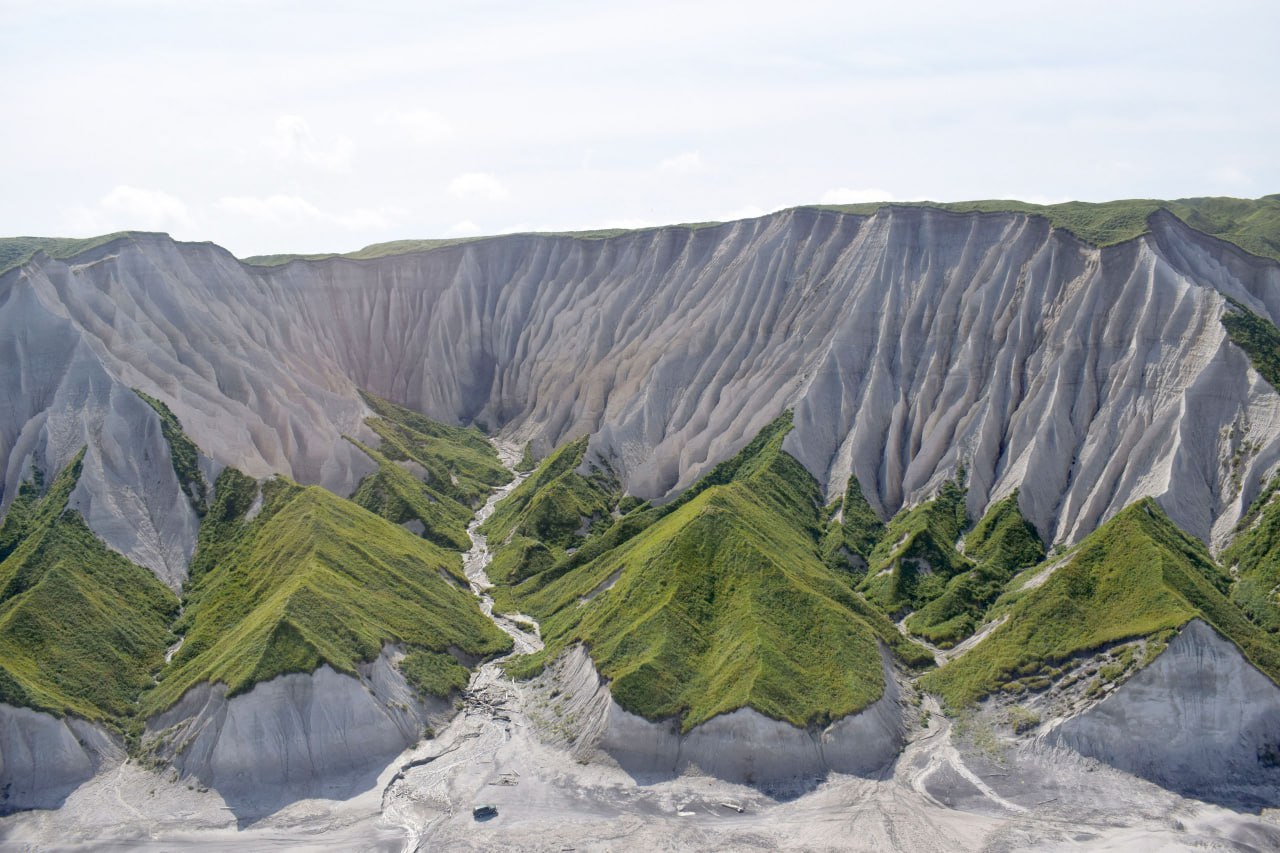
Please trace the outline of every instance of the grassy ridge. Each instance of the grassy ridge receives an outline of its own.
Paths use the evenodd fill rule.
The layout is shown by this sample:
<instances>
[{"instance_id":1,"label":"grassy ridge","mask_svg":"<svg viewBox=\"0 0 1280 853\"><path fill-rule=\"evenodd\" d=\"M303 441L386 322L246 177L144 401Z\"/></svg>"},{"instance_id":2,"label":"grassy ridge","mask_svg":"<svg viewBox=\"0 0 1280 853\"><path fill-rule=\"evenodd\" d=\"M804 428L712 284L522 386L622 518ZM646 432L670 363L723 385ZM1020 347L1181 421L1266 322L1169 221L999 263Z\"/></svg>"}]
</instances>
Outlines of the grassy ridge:
<instances>
[{"instance_id":1,"label":"grassy ridge","mask_svg":"<svg viewBox=\"0 0 1280 853\"><path fill-rule=\"evenodd\" d=\"M999 597L1008 583L1020 570L1039 563L1045 556L1044 547L1035 529L1022 515L1018 506L1017 491L991 506L981 520L965 537L965 556L974 562L974 568L952 577L942 592L906 619L905 626L910 632L944 648L950 648L972 634L982 621L987 610Z\"/></svg>"},{"instance_id":2,"label":"grassy ridge","mask_svg":"<svg viewBox=\"0 0 1280 853\"><path fill-rule=\"evenodd\" d=\"M1234 300L1229 300L1233 309L1223 314L1221 321L1232 341L1246 352L1258 373L1275 388L1280 389L1280 329Z\"/></svg>"},{"instance_id":3,"label":"grassy ridge","mask_svg":"<svg viewBox=\"0 0 1280 853\"><path fill-rule=\"evenodd\" d=\"M747 449L710 476L716 482L696 484L673 509L639 509L616 524L650 522L591 559L540 584L537 577L517 588L514 598L523 609L540 617L548 649L536 659L518 664L526 672L578 641L585 643L619 704L650 719L679 716L685 730L714 716L747 706L796 725L819 723L858 711L877 699L885 688L876 639L896 648L914 664L929 659L851 589L845 578L824 564L819 550L822 527L819 486L798 462L780 449L791 420L786 416L768 427ZM605 542L614 537L613 529L593 541Z\"/></svg>"},{"instance_id":4,"label":"grassy ridge","mask_svg":"<svg viewBox=\"0 0 1280 853\"><path fill-rule=\"evenodd\" d=\"M172 638L168 628L178 608L178 599L149 572L111 551L93 535L77 511L67 509L67 501L80 475L84 450L58 475L43 498L37 497L38 486L27 486L14 501L0 534L0 702L110 722L131 715L139 694L152 683L151 673L162 665L165 648Z\"/></svg>"},{"instance_id":5,"label":"grassy ridge","mask_svg":"<svg viewBox=\"0 0 1280 853\"><path fill-rule=\"evenodd\" d=\"M129 236L130 232L116 232L88 238L51 238L26 236L6 238L0 238L0 273L24 264L38 252L43 252L53 258L66 259L119 238Z\"/></svg>"},{"instance_id":6,"label":"grassy ridge","mask_svg":"<svg viewBox=\"0 0 1280 853\"><path fill-rule=\"evenodd\" d=\"M1223 564L1236 570L1237 578L1231 590L1231 598L1249 618L1272 635L1280 634L1280 500L1280 477L1273 479L1253 503L1237 525L1235 538L1221 556Z\"/></svg>"},{"instance_id":7,"label":"grassy ridge","mask_svg":"<svg viewBox=\"0 0 1280 853\"><path fill-rule=\"evenodd\" d=\"M547 569L585 538L582 530L600 532L613 523L612 513L619 503L620 494L617 482L609 473L596 467L586 476L578 473L587 449L588 440L585 436L563 446L545 459L529 477L498 505L493 515L480 527L480 531L499 547L489 568L490 578L499 583L516 583Z\"/></svg>"},{"instance_id":8,"label":"grassy ridge","mask_svg":"<svg viewBox=\"0 0 1280 853\"><path fill-rule=\"evenodd\" d=\"M1008 618L970 652L921 679L921 686L942 695L950 708L959 708L1027 679L1055 677L1062 662L1118 641L1168 634L1198 616L1240 647L1247 657L1274 680L1280 680L1280 650L1225 597L1230 581L1213 562L1203 544L1179 530L1153 500L1144 499L1128 507L1080 543L1043 584L1028 590L1025 583L998 600L988 618Z\"/></svg>"},{"instance_id":9,"label":"grassy ridge","mask_svg":"<svg viewBox=\"0 0 1280 853\"><path fill-rule=\"evenodd\" d=\"M821 549L824 561L833 568L840 568L856 576L864 574L877 544L884 535L885 526L869 505L863 493L860 483L855 475L851 475L844 494L836 506L832 507L827 528L822 538ZM834 517L834 510L839 510L839 520Z\"/></svg>"},{"instance_id":10,"label":"grassy ridge","mask_svg":"<svg viewBox=\"0 0 1280 853\"><path fill-rule=\"evenodd\" d=\"M824 205L820 208L861 215L871 215L884 206L923 207L959 212L1015 212L1046 217L1054 227L1067 230L1086 242L1099 246L1113 245L1148 233L1147 219L1158 210L1167 210L1195 229L1235 244L1256 255L1280 260L1280 193L1253 200L1224 197L1207 197L1172 200L1134 199L1096 203L1080 202L1040 205L1011 200L985 200L948 203L926 202L871 203L847 205Z\"/></svg>"},{"instance_id":11,"label":"grassy ridge","mask_svg":"<svg viewBox=\"0 0 1280 853\"><path fill-rule=\"evenodd\" d=\"M949 579L973 568L973 563L955 548L966 525L965 489L957 478L946 482L936 497L900 513L890 521L870 556L868 573L860 587L868 599L888 614L895 615L920 608L942 594Z\"/></svg>"},{"instance_id":12,"label":"grassy ridge","mask_svg":"<svg viewBox=\"0 0 1280 853\"><path fill-rule=\"evenodd\" d=\"M1092 244L1104 247L1146 234L1148 217L1160 210L1167 210L1195 229L1233 243L1254 254L1280 260L1280 194L1251 199L1204 197L1173 200L1136 199L1094 203L1076 201L1045 205L1009 200L980 200L956 202L878 202L842 205L815 205L819 208L858 215L871 215L886 206L934 208L956 212L1012 212L1043 216L1055 227L1061 228ZM247 257L244 262L260 266L275 266L299 259L318 260L333 258L369 259L416 252L493 238L489 237L405 240L374 244L350 253L282 254ZM605 239L630 233L619 228L590 231L543 233L538 237L570 236L580 239ZM669 226L696 229L720 223L704 222Z\"/></svg>"},{"instance_id":13,"label":"grassy ridge","mask_svg":"<svg viewBox=\"0 0 1280 853\"><path fill-rule=\"evenodd\" d=\"M443 652L451 648L482 656L508 650L511 640L480 613L473 597L443 577L458 557L416 537L401 528L318 487L302 487L278 478L265 484L263 508L255 519L229 518L217 501L210 515L222 519L219 533L201 539L201 549L218 548L218 557L195 581L178 628L185 632L185 642L154 691L145 697L144 708L149 715L171 706L190 688L201 682L224 682L232 695L281 674L312 671L324 663L341 672L354 673L356 664L376 658L385 643L394 642L425 651ZM244 505L243 493L228 499Z\"/></svg>"},{"instance_id":14,"label":"grassy ridge","mask_svg":"<svg viewBox=\"0 0 1280 853\"><path fill-rule=\"evenodd\" d=\"M357 504L398 525L413 520L423 523L422 537L449 550L465 550L471 545L466 530L475 508L493 488L510 480L511 474L501 464L491 443L476 429L443 425L363 391L362 395L376 415L365 422L381 438L378 449L348 438L378 464L378 471L361 481L351 499ZM422 478L409 471L403 463L421 466Z\"/></svg>"}]
</instances>

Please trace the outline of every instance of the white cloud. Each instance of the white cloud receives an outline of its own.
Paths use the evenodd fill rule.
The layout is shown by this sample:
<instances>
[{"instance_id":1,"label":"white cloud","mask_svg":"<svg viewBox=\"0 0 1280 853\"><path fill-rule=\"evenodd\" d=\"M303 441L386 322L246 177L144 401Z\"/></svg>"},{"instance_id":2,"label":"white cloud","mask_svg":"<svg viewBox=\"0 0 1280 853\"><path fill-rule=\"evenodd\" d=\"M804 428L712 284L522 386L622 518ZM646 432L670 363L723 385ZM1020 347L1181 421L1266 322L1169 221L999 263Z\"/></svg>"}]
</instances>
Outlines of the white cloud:
<instances>
[{"instance_id":1,"label":"white cloud","mask_svg":"<svg viewBox=\"0 0 1280 853\"><path fill-rule=\"evenodd\" d=\"M419 144L431 144L445 141L455 136L456 130L452 122L446 117L438 113L427 110L412 110L386 113L380 120L383 124L403 129L412 141Z\"/></svg>"},{"instance_id":2,"label":"white cloud","mask_svg":"<svg viewBox=\"0 0 1280 853\"><path fill-rule=\"evenodd\" d=\"M743 207L731 210L717 217L717 221L730 222L739 220L757 218L766 215L769 211L764 208L754 205L748 205Z\"/></svg>"},{"instance_id":3,"label":"white cloud","mask_svg":"<svg viewBox=\"0 0 1280 853\"><path fill-rule=\"evenodd\" d=\"M680 153L662 160L658 166L661 171L679 174L688 174L702 171L705 167L699 151Z\"/></svg>"},{"instance_id":4,"label":"white cloud","mask_svg":"<svg viewBox=\"0 0 1280 853\"><path fill-rule=\"evenodd\" d=\"M850 204L891 201L895 200L894 196L887 190L876 188L857 189L845 187L838 187L825 191L819 200L821 204Z\"/></svg>"},{"instance_id":5,"label":"white cloud","mask_svg":"<svg viewBox=\"0 0 1280 853\"><path fill-rule=\"evenodd\" d=\"M394 211L360 208L344 213L333 213L322 210L301 197L277 194L265 197L240 196L236 197L224 197L217 202L217 208L223 212L246 218L258 223L274 225L295 225L310 222L320 222L338 226L351 231L365 231L389 227L393 222Z\"/></svg>"},{"instance_id":6,"label":"white cloud","mask_svg":"<svg viewBox=\"0 0 1280 853\"><path fill-rule=\"evenodd\" d=\"M349 170L355 149L354 143L348 137L340 136L327 145L321 145L317 140L309 124L303 117L296 115L282 115L277 119L273 134L264 140L266 146L281 161L298 163L325 171L344 172Z\"/></svg>"},{"instance_id":7,"label":"white cloud","mask_svg":"<svg viewBox=\"0 0 1280 853\"><path fill-rule=\"evenodd\" d=\"M450 193L461 199L477 199L489 201L506 201L510 196L508 190L498 178L490 173L478 172L469 172L460 174L453 178L448 187Z\"/></svg>"},{"instance_id":8,"label":"white cloud","mask_svg":"<svg viewBox=\"0 0 1280 853\"><path fill-rule=\"evenodd\" d=\"M1236 186L1245 185L1251 183L1251 177L1238 168L1230 165L1225 165L1213 170L1211 174L1212 179L1218 182Z\"/></svg>"},{"instance_id":9,"label":"white cloud","mask_svg":"<svg viewBox=\"0 0 1280 853\"><path fill-rule=\"evenodd\" d=\"M481 227L471 220L462 220L451 227L447 233L451 236L473 236L481 233Z\"/></svg>"},{"instance_id":10,"label":"white cloud","mask_svg":"<svg viewBox=\"0 0 1280 853\"><path fill-rule=\"evenodd\" d=\"M67 212L66 216L72 229L77 232L97 234L121 230L146 230L159 231L192 230L193 222L187 206L182 200L166 192L119 184L92 206L80 205Z\"/></svg>"}]
</instances>

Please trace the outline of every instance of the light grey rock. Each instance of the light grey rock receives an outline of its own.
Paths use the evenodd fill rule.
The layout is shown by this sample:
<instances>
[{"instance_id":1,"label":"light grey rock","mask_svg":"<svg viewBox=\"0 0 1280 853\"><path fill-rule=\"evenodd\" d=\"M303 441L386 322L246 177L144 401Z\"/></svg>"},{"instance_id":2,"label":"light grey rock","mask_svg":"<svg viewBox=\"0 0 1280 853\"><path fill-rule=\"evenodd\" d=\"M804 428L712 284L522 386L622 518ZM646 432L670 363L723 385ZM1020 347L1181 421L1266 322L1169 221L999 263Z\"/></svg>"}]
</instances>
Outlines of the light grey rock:
<instances>
[{"instance_id":1,"label":"light grey rock","mask_svg":"<svg viewBox=\"0 0 1280 853\"><path fill-rule=\"evenodd\" d=\"M278 268L248 268L217 247L138 235L93 250L68 263L40 257L0 278L3 305L44 307L47 324L70 343L53 351L23 337L23 379L1 379L34 399L17 429L0 428L0 452L11 491L28 451L17 431L46 413L77 341L92 352L111 378L166 400L203 451L258 478L277 472L348 495L374 464L341 435L365 436L361 387L448 422L479 422L542 451L585 432L638 496L661 499L735 452L782 409L793 407L797 424L786 445L833 495L856 473L871 504L884 516L928 496L963 463L969 470L971 515L1018 487L1024 511L1049 541L1076 541L1129 502L1154 495L1182 528L1219 545L1280 460L1280 396L1254 372L1218 322L1229 295L1272 319L1280 315L1280 265L1231 249L1169 217L1156 217L1147 236L1101 250L1033 217L888 207L870 218L806 209L700 229L659 228L602 240L516 235L370 261L293 262Z\"/></svg>"},{"instance_id":2,"label":"light grey rock","mask_svg":"<svg viewBox=\"0 0 1280 853\"><path fill-rule=\"evenodd\" d=\"M58 808L69 793L94 775L104 762L123 759L125 753L100 727L74 718L58 718L49 714L0 703L0 814L18 810Z\"/></svg>"},{"instance_id":3,"label":"light grey rock","mask_svg":"<svg viewBox=\"0 0 1280 853\"><path fill-rule=\"evenodd\" d=\"M1248 662L1239 649L1201 620L1192 620L1154 661L1089 710L1056 726L1045 738L1174 790L1221 800L1236 795L1249 800L1248 787L1268 789L1272 807L1280 790L1280 688Z\"/></svg>"},{"instance_id":4,"label":"light grey rock","mask_svg":"<svg viewBox=\"0 0 1280 853\"><path fill-rule=\"evenodd\" d=\"M394 665L401 655L389 646L375 662L358 667L358 678L336 672L326 665L310 674L288 674L254 686L252 690L228 699L225 685L202 684L192 689L172 708L147 721L147 743L183 775L219 792L241 819L263 815L304 796L343 800L371 787L390 760L420 738L426 725L440 720L452 710L444 700L420 701Z\"/></svg>"},{"instance_id":5,"label":"light grey rock","mask_svg":"<svg viewBox=\"0 0 1280 853\"><path fill-rule=\"evenodd\" d=\"M90 528L111 548L152 571L175 591L185 579L199 521L178 482L156 412L110 374L74 325L41 302L35 289L19 282L8 289L0 284L0 391L7 403L0 410L0 459L5 463L0 509L6 509L19 485L38 466L49 479L69 463L82 447L87 447L81 477L69 503L84 516Z\"/></svg>"},{"instance_id":6,"label":"light grey rock","mask_svg":"<svg viewBox=\"0 0 1280 853\"><path fill-rule=\"evenodd\" d=\"M653 781L687 773L700 773L735 782L769 786L812 782L831 771L859 775L874 775L892 763L904 743L905 729L898 686L888 653L881 650L887 688L881 698L863 711L841 719L820 730L803 729L767 717L747 707L711 719L682 734L677 721L652 722L623 709L612 699L606 681L599 675L585 649L577 645L560 657L544 680L556 690L562 718L574 721L568 744L583 759L604 755L640 781Z\"/></svg>"}]
</instances>

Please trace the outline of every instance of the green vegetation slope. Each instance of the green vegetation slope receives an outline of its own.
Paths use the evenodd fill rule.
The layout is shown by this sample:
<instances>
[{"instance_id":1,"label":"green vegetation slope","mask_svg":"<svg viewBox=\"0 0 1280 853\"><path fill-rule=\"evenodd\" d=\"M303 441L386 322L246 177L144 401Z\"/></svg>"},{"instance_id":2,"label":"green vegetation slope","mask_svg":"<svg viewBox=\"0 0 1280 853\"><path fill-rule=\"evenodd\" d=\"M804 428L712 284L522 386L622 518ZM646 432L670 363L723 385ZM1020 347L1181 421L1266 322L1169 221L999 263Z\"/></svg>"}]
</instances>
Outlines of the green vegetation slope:
<instances>
[{"instance_id":1,"label":"green vegetation slope","mask_svg":"<svg viewBox=\"0 0 1280 853\"><path fill-rule=\"evenodd\" d=\"M1046 217L1054 227L1061 228L1094 245L1107 246L1138 237L1148 231L1147 220L1159 210L1166 210L1197 230L1235 244L1256 255L1280 260L1280 193L1256 199L1241 199L1225 197L1206 197L1171 200L1137 199L1097 203L1075 202L1041 205L1011 200L982 200L947 203L931 202L884 202L844 205L825 205L820 208L869 216L884 206L925 207L960 212L1017 212Z\"/></svg>"},{"instance_id":2,"label":"green vegetation slope","mask_svg":"<svg viewBox=\"0 0 1280 853\"><path fill-rule=\"evenodd\" d=\"M1238 524L1235 537L1221 555L1223 564L1233 571L1235 578L1231 591L1231 598L1256 624L1273 635L1280 634L1280 477L1276 477L1260 494Z\"/></svg>"},{"instance_id":3,"label":"green vegetation slope","mask_svg":"<svg viewBox=\"0 0 1280 853\"><path fill-rule=\"evenodd\" d=\"M376 415L365 422L381 439L377 449L350 439L378 464L378 470L361 481L351 499L357 504L396 524L418 520L423 526L422 537L442 547L455 550L466 550L471 544L465 530L476 509L492 489L509 481L512 475L500 462L492 445L478 429L444 425L363 391L362 396Z\"/></svg>"},{"instance_id":4,"label":"green vegetation slope","mask_svg":"<svg viewBox=\"0 0 1280 853\"><path fill-rule=\"evenodd\" d=\"M974 649L921 679L921 687L941 694L950 708L960 708L994 692L1019 687L1059 676L1062 665L1077 655L1093 653L1113 643L1141 638L1164 639L1191 619L1199 616L1239 647L1248 659L1280 684L1280 648L1227 599L1230 579L1216 566L1202 543L1179 530L1152 499L1143 499L1126 508L1055 563L1027 572L993 608L988 618L1003 621ZM1031 576L1053 569L1042 584L1029 583Z\"/></svg>"},{"instance_id":5,"label":"green vegetation slope","mask_svg":"<svg viewBox=\"0 0 1280 853\"><path fill-rule=\"evenodd\" d=\"M168 628L178 609L178 599L149 572L113 552L93 535L78 512L66 506L80 474L84 450L56 477L45 496L39 497L40 480L23 484L0 529L0 702L111 723L132 714L139 694L152 684L152 673L162 666L165 649L172 637Z\"/></svg>"},{"instance_id":6,"label":"green vegetation slope","mask_svg":"<svg viewBox=\"0 0 1280 853\"><path fill-rule=\"evenodd\" d=\"M247 504L243 476L232 470L219 477L209 516L218 527L200 540L196 561L199 565L178 630L185 635L184 644L144 702L148 715L166 709L199 682L222 682L233 695L281 674L312 671L324 663L341 672L353 673L358 663L376 658L385 643L400 643L410 649L441 653L455 649L470 655L487 656L509 649L511 640L484 617L470 593L447 579L458 558L380 517L318 487L303 487L279 478L264 484L262 510L253 520L238 511ZM205 560L204 551L216 550L216 559Z\"/></svg>"},{"instance_id":7,"label":"green vegetation slope","mask_svg":"<svg viewBox=\"0 0 1280 853\"><path fill-rule=\"evenodd\" d=\"M818 723L861 710L881 696L885 685L876 640L892 646L913 665L927 663L928 654L908 642L851 588L846 575L825 565L821 554L823 522L819 484L780 446L792 423L789 414L772 423L738 456L721 465L669 506L636 509L553 568L527 580L511 593L512 602L542 619L545 653L520 665L524 673L577 642L584 643L620 705L650 719L679 717L685 730L719 714L747 706L795 725ZM584 562L571 560L586 551Z\"/></svg>"},{"instance_id":8,"label":"green vegetation slope","mask_svg":"<svg viewBox=\"0 0 1280 853\"><path fill-rule=\"evenodd\" d=\"M598 533L610 526L621 496L616 477L595 465L586 476L578 473L587 449L588 440L585 436L563 446L544 460L531 475L497 506L493 515L480 527L480 532L498 546L488 572L490 579L500 583L516 583L549 568L572 548L579 546L590 532Z\"/></svg>"}]
</instances>

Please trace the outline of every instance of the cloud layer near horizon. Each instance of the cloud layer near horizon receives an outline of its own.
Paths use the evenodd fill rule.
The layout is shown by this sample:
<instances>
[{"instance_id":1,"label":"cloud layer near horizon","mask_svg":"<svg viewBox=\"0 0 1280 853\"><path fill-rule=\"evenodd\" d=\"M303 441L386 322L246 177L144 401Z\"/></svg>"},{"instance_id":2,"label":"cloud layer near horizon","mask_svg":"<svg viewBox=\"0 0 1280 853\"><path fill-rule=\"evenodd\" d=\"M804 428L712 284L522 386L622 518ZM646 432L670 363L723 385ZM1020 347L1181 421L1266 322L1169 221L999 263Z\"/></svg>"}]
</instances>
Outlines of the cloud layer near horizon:
<instances>
[{"instance_id":1,"label":"cloud layer near horizon","mask_svg":"<svg viewBox=\"0 0 1280 853\"><path fill-rule=\"evenodd\" d=\"M634 4L396 3L174 2L170 0L9 0L1 40L6 131L0 138L9 181L0 203L0 233L81 236L126 228L164 229L181 238L215 240L239 254L352 249L378 240L511 231L631 226L740 217L800 203L1017 197L1031 201L1262 194L1280 191L1280 167L1272 155L1280 114L1268 106L1280 65L1271 41L1280 24L1280 6L1259 2L1127 4L1084 2L1049 9L1021 2L876 4L711 2Z\"/></svg>"}]
</instances>

